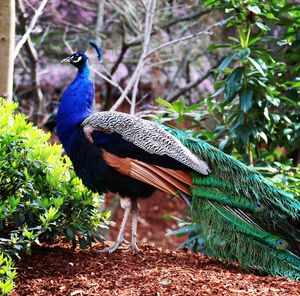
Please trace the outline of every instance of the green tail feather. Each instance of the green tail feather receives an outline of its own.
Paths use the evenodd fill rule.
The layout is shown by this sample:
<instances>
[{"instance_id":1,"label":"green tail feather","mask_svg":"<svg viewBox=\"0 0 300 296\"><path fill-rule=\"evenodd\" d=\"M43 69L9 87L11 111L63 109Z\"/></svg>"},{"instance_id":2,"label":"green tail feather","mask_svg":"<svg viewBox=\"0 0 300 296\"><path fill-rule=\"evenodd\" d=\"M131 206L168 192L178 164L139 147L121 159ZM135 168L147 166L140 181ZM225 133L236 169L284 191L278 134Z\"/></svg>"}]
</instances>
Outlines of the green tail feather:
<instances>
[{"instance_id":1,"label":"green tail feather","mask_svg":"<svg viewBox=\"0 0 300 296\"><path fill-rule=\"evenodd\" d=\"M203 141L195 139L183 132L164 127L170 132L196 155L209 163L212 173L208 176L202 176L197 173L193 173L193 180L191 214L194 221L201 226L202 233L206 250L211 254L225 260L239 262L242 267L254 269L274 276L282 276L300 280L300 200L292 194L279 189L252 168L247 166L230 156Z\"/></svg>"},{"instance_id":2,"label":"green tail feather","mask_svg":"<svg viewBox=\"0 0 300 296\"><path fill-rule=\"evenodd\" d=\"M261 273L266 273L275 276L279 276L288 277L296 280L300 280L300 258L289 250L289 245L282 239L284 247L281 249L278 245L279 238L259 229L237 217L225 208L213 202L202 200L200 201L195 198L193 198L192 213L195 222L201 225L202 233L205 239L204 245L206 250L212 255L232 262L238 262L246 269L253 269L257 270Z\"/></svg>"}]
</instances>

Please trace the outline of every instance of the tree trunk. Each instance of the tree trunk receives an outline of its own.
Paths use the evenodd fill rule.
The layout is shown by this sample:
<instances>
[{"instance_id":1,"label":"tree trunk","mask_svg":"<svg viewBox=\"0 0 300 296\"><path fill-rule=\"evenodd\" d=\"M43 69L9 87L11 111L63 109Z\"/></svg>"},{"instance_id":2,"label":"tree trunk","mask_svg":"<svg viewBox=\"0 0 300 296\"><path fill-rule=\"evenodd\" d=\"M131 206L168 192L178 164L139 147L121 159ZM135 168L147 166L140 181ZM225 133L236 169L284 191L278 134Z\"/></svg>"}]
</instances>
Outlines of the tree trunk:
<instances>
[{"instance_id":1,"label":"tree trunk","mask_svg":"<svg viewBox=\"0 0 300 296\"><path fill-rule=\"evenodd\" d=\"M13 74L14 60L13 56L14 51L15 29L15 0L0 0L0 97L3 97L9 101L13 100L12 99L13 87Z\"/></svg>"}]
</instances>

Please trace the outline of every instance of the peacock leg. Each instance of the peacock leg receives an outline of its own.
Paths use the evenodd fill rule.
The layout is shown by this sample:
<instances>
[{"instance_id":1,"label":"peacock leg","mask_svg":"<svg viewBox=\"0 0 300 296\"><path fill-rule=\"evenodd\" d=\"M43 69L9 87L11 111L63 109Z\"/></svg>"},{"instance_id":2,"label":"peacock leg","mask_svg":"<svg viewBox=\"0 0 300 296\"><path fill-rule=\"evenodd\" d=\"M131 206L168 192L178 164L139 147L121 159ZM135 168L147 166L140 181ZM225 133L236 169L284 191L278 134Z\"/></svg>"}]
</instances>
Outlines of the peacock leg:
<instances>
[{"instance_id":1,"label":"peacock leg","mask_svg":"<svg viewBox=\"0 0 300 296\"><path fill-rule=\"evenodd\" d=\"M120 245L124 242L124 234L126 225L130 211L132 207L132 203L130 199L128 198L120 198L120 202L121 206L124 210L124 214L123 218L118 235L116 240L112 246L111 244L111 246L99 251L101 253L111 253L118 249Z\"/></svg>"},{"instance_id":2,"label":"peacock leg","mask_svg":"<svg viewBox=\"0 0 300 296\"><path fill-rule=\"evenodd\" d=\"M131 243L128 248L124 249L124 251L138 251L139 249L137 246L137 230L138 212L138 205L136 200L133 200L132 203L131 207L132 223L132 230Z\"/></svg>"}]
</instances>

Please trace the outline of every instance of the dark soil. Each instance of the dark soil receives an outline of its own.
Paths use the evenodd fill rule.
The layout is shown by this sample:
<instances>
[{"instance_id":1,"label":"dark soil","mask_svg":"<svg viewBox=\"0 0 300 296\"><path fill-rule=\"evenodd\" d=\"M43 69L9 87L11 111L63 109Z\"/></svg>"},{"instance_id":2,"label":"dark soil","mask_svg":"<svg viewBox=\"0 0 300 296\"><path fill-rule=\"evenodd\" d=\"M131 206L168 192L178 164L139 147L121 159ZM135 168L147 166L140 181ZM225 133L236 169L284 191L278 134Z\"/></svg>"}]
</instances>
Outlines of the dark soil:
<instances>
[{"instance_id":1,"label":"dark soil","mask_svg":"<svg viewBox=\"0 0 300 296\"><path fill-rule=\"evenodd\" d=\"M18 271L17 286L10 296L25 295L99 295L103 296L110 295L206 295L300 295L300 284L288 279L267 277L255 275L241 271L237 266L224 264L216 259L184 251L177 251L173 250L180 244L174 237L168 237L164 236L166 229L176 228L176 223L171 220L167 221L162 219L163 214L172 214L178 217L184 213L184 206L179 201L157 195L154 198L142 201L141 206L139 225L139 239L143 244L139 243L140 251L136 252L124 252L120 250L110 255L100 254L96 252L105 246L96 243L91 249L73 251L69 243L61 241L35 249L32 256L25 256L17 265ZM115 226L112 233L113 238L117 232ZM121 212L118 212L116 218L120 220Z\"/></svg>"}]
</instances>

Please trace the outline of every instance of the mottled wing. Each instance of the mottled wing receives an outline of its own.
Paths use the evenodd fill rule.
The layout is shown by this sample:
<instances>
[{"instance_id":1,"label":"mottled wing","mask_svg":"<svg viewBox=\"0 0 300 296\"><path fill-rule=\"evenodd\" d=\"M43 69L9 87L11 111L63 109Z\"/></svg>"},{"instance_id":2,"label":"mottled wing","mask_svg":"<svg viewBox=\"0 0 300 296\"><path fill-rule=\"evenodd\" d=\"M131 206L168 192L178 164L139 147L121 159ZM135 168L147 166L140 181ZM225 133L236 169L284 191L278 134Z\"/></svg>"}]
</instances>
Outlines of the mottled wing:
<instances>
[{"instance_id":1,"label":"mottled wing","mask_svg":"<svg viewBox=\"0 0 300 296\"><path fill-rule=\"evenodd\" d=\"M208 164L195 155L176 138L160 126L154 122L145 120L138 117L123 113L117 112L97 112L86 118L82 124L88 136L94 130L98 130L107 133L119 133L125 140L130 142L147 152L151 154L162 155L166 155L187 166L203 175L208 175L210 171Z\"/></svg>"}]
</instances>

